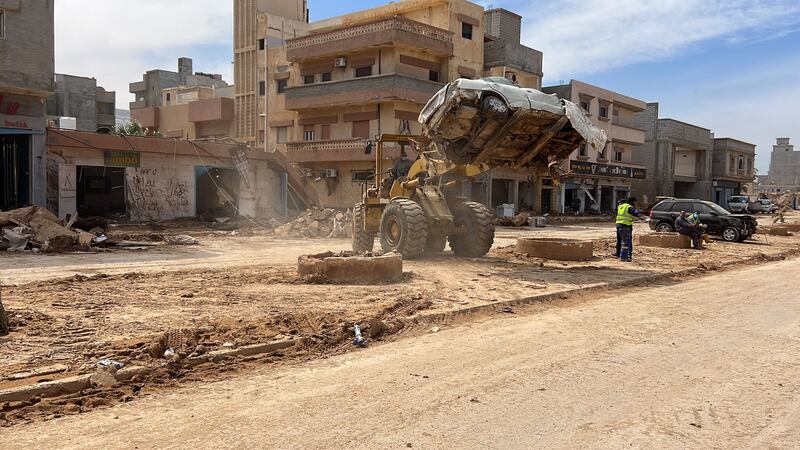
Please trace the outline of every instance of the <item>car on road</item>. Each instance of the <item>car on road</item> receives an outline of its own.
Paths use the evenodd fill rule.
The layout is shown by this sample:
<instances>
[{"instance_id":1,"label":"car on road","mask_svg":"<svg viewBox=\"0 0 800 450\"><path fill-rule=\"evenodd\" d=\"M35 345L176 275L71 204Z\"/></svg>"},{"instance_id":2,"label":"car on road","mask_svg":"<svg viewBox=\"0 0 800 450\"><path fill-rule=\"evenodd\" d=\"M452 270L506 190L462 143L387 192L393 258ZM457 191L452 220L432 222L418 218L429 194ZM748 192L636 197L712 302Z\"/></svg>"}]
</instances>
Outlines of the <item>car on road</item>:
<instances>
[{"instance_id":1,"label":"car on road","mask_svg":"<svg viewBox=\"0 0 800 450\"><path fill-rule=\"evenodd\" d=\"M760 199L750 203L749 210L750 213L758 213L771 214L775 212L777 208L770 199Z\"/></svg>"},{"instance_id":2,"label":"car on road","mask_svg":"<svg viewBox=\"0 0 800 450\"><path fill-rule=\"evenodd\" d=\"M706 225L708 234L719 236L727 242L743 242L752 236L756 231L758 223L754 217L746 214L733 214L716 204L708 201L693 199L667 199L654 206L650 211L649 224L651 229L660 232L675 232L675 221L682 210L691 213L697 212L700 216L701 222Z\"/></svg>"},{"instance_id":3,"label":"car on road","mask_svg":"<svg viewBox=\"0 0 800 450\"><path fill-rule=\"evenodd\" d=\"M750 209L750 198L745 195L737 195L731 197L728 202L728 209L731 213L735 213L744 214L748 213Z\"/></svg>"}]
</instances>

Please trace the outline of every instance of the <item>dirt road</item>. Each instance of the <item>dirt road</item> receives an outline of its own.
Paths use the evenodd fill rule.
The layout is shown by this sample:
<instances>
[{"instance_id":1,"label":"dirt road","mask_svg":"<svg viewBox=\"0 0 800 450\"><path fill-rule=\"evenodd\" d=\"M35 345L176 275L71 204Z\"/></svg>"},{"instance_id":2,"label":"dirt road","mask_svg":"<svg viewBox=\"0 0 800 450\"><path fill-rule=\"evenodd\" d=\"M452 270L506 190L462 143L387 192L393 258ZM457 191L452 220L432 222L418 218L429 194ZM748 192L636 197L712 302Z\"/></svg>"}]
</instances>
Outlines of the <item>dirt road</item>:
<instances>
[{"instance_id":1,"label":"dirt road","mask_svg":"<svg viewBox=\"0 0 800 450\"><path fill-rule=\"evenodd\" d=\"M795 291L800 261L792 260L649 289L633 289L620 295L553 305L383 345L298 367L260 370L228 381L194 385L170 395L154 396L126 405L52 421L0 430L4 448L377 448L568 448L736 448L790 448L800 440L800 300Z\"/></svg>"}]
</instances>

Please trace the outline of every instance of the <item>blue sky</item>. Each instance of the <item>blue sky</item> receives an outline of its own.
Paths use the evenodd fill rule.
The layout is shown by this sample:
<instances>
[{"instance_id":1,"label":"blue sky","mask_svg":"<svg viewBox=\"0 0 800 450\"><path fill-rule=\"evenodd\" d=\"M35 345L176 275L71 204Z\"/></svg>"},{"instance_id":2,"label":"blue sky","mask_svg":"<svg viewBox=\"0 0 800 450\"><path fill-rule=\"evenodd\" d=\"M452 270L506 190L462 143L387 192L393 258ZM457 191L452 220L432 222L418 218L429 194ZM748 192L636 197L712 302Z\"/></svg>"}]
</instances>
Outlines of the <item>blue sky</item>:
<instances>
[{"instance_id":1,"label":"blue sky","mask_svg":"<svg viewBox=\"0 0 800 450\"><path fill-rule=\"evenodd\" d=\"M574 78L647 101L659 101L661 115L707 127L719 137L732 137L758 144L757 166L762 174L768 170L770 149L776 137L789 137L800 146L800 120L797 111L800 105L800 0L477 0L481 5L507 8L524 16L523 43L544 52L545 86ZM175 69L178 56L189 56L195 60L195 70L220 73L232 80L231 47L231 0L138 0L136 9L123 0L58 0L56 7L56 68L58 72L97 77L99 84L118 92L118 105L124 107L131 99L126 86L147 70L157 68ZM318 20L383 4L387 0L364 0L357 2L310 0L311 19Z\"/></svg>"}]
</instances>

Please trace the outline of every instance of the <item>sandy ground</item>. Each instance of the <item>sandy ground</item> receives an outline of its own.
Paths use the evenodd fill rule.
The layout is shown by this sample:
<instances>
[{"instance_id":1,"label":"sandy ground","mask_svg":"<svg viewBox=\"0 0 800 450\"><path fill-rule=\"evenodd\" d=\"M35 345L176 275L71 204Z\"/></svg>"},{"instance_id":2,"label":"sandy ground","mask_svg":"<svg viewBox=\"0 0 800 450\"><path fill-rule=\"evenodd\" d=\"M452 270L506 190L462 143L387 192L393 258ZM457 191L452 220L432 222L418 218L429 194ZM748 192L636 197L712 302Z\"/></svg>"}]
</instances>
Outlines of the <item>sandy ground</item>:
<instances>
[{"instance_id":1,"label":"sandy ground","mask_svg":"<svg viewBox=\"0 0 800 450\"><path fill-rule=\"evenodd\" d=\"M798 259L718 274L682 283L630 290L623 294L533 306L513 316L505 315L296 367L280 369L266 367L224 382L204 384L112 408L1 432L4 448L609 448L795 448L800 439L800 368L796 356L800 350L800 298L795 294Z\"/></svg>"},{"instance_id":2,"label":"sandy ground","mask_svg":"<svg viewBox=\"0 0 800 450\"><path fill-rule=\"evenodd\" d=\"M800 249L800 237L763 237L744 244L712 243L707 251L657 249L638 247L633 264L622 263L610 256L613 251L613 224L599 223L529 230L498 229L496 246L487 258L458 258L450 254L405 262L406 277L401 283L368 286L308 284L297 278L295 263L299 255L348 248L349 240L282 240L263 235L241 236L207 232L199 234L202 244L196 247L163 247L143 252L114 251L110 253L53 255L3 255L0 260L3 282L3 300L10 316L13 334L0 340L0 389L95 371L97 361L106 357L130 365L162 364L164 347L173 347L184 355L197 355L209 351L288 338L311 338L317 355L330 353L348 342L348 328L357 322L366 328L375 321L381 321L387 335L399 332L403 319L501 301L594 286L607 282L622 283L644 276L701 266L713 271L723 263L748 258L768 257ZM595 239L595 260L579 263L564 263L521 257L510 247L519 236ZM38 411L36 417L47 417L61 410L56 406ZM5 417L12 422L28 419L25 412ZM636 233L645 233L645 224L639 224Z\"/></svg>"}]
</instances>

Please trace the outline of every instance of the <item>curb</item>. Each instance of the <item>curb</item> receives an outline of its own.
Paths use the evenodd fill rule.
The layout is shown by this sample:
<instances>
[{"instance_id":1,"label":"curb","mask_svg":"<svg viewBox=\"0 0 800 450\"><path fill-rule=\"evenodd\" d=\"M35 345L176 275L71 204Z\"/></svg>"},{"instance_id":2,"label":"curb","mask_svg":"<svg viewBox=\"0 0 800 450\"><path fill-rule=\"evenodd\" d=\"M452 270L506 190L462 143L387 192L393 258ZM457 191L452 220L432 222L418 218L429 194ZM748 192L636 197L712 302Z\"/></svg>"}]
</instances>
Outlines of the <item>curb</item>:
<instances>
[{"instance_id":1,"label":"curb","mask_svg":"<svg viewBox=\"0 0 800 450\"><path fill-rule=\"evenodd\" d=\"M620 284L608 282L588 286L511 300L496 301L483 305L477 305L452 311L428 314L398 320L406 326L429 323L444 322L457 318L485 312L498 312L498 308L508 306L519 306L568 298L573 295L590 293L607 289ZM29 401L37 397L49 398L73 394L92 387L91 379L92 373L83 375L8 389L0 391L0 403ZM183 364L190 367L234 357L246 357L270 353L292 347L303 341L304 337L290 340L276 341L246 346L234 349L218 350L196 357L183 360ZM624 281L624 283L641 284L657 282L677 277L705 274L713 269L728 269L756 262L772 262L784 260L793 257L800 256L800 249L783 252L773 256L751 257L740 260L724 262L717 267L709 269L694 267L681 270L639 277ZM129 381L136 376L148 375L156 367L130 366L120 370L114 375L118 382Z\"/></svg>"}]
</instances>

